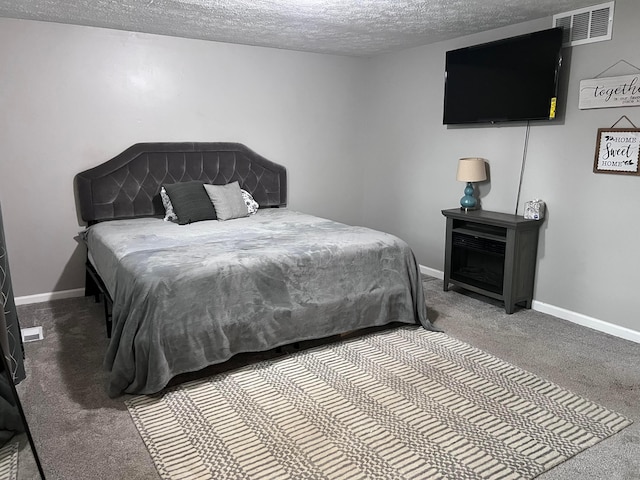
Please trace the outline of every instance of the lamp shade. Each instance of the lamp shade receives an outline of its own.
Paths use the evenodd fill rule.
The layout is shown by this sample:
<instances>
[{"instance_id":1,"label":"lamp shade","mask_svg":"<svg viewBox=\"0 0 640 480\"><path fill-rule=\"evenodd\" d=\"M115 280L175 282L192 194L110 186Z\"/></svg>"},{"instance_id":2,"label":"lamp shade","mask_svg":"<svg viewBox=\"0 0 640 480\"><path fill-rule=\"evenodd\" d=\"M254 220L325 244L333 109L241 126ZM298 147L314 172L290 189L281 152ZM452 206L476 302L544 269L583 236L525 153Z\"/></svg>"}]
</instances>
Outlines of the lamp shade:
<instances>
[{"instance_id":1,"label":"lamp shade","mask_svg":"<svg viewBox=\"0 0 640 480\"><path fill-rule=\"evenodd\" d=\"M480 158L461 158L459 160L456 179L459 181L470 182L477 182L486 180L486 168L484 159Z\"/></svg>"}]
</instances>

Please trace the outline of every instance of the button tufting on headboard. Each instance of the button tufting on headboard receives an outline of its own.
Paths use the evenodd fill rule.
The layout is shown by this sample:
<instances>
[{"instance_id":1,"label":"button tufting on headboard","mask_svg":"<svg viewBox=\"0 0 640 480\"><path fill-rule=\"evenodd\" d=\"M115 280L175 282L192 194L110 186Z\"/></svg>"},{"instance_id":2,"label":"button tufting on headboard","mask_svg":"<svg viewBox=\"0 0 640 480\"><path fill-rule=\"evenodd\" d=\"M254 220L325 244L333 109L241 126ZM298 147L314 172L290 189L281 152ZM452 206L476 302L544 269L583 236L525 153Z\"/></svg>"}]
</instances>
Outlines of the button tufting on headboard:
<instances>
[{"instance_id":1,"label":"button tufting on headboard","mask_svg":"<svg viewBox=\"0 0 640 480\"><path fill-rule=\"evenodd\" d=\"M164 210L159 194L161 186L165 184L196 180L214 184L226 184L237 180L242 188L250 193L261 207L287 206L287 179L285 167L270 161L240 143L138 143L106 162L76 175L78 202L82 219L89 223L103 220L163 215Z\"/></svg>"}]
</instances>

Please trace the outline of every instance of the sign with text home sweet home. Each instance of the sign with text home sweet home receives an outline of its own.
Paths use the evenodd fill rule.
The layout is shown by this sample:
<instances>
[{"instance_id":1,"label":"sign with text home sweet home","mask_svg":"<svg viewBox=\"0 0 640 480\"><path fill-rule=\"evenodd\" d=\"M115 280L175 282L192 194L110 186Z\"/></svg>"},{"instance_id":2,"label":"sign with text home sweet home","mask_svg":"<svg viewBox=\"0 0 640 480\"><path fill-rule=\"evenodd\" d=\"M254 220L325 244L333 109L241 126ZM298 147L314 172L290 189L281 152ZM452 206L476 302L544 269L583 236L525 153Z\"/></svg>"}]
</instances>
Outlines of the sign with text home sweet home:
<instances>
[{"instance_id":1,"label":"sign with text home sweet home","mask_svg":"<svg viewBox=\"0 0 640 480\"><path fill-rule=\"evenodd\" d=\"M619 107L640 106L640 74L582 80L580 83L579 106L580 109L588 109L614 107Z\"/></svg>"},{"instance_id":2,"label":"sign with text home sweet home","mask_svg":"<svg viewBox=\"0 0 640 480\"><path fill-rule=\"evenodd\" d=\"M604 129L602 128L598 130L594 165L593 169L594 173L613 173L631 175L640 175L638 164L640 153L640 129Z\"/></svg>"}]
</instances>

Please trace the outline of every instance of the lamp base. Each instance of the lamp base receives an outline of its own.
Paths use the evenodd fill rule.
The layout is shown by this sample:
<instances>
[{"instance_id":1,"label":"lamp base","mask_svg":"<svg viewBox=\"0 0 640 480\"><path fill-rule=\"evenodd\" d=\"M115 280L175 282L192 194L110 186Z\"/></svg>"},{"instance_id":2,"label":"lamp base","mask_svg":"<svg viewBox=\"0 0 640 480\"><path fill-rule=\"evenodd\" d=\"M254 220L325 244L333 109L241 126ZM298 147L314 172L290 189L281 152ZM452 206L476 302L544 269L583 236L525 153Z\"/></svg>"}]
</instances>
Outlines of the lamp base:
<instances>
[{"instance_id":1,"label":"lamp base","mask_svg":"<svg viewBox=\"0 0 640 480\"><path fill-rule=\"evenodd\" d=\"M464 190L465 195L461 198L460 203L462 210L475 210L477 206L477 201L474 195L474 190L473 186L471 182L467 182L467 184Z\"/></svg>"},{"instance_id":2,"label":"lamp base","mask_svg":"<svg viewBox=\"0 0 640 480\"><path fill-rule=\"evenodd\" d=\"M476 206L472 207L462 207L461 205L460 210L465 212L479 210L479 207Z\"/></svg>"}]
</instances>

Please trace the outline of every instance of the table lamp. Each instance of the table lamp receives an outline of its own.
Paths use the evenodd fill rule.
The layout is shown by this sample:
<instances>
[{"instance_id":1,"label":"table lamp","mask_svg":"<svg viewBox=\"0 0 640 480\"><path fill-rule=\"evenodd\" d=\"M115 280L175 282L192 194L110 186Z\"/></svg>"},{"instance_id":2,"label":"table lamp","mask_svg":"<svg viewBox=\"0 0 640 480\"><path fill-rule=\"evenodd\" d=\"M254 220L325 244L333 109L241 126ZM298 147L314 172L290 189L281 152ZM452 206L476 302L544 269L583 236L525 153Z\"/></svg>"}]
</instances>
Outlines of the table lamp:
<instances>
[{"instance_id":1,"label":"table lamp","mask_svg":"<svg viewBox=\"0 0 640 480\"><path fill-rule=\"evenodd\" d=\"M467 182L464 192L465 195L460 199L461 208L467 210L472 210L476 208L477 202L476 198L474 196L474 188L472 182L477 182L486 180L486 168L484 159L480 158L461 158L459 160L456 179L459 181Z\"/></svg>"}]
</instances>

